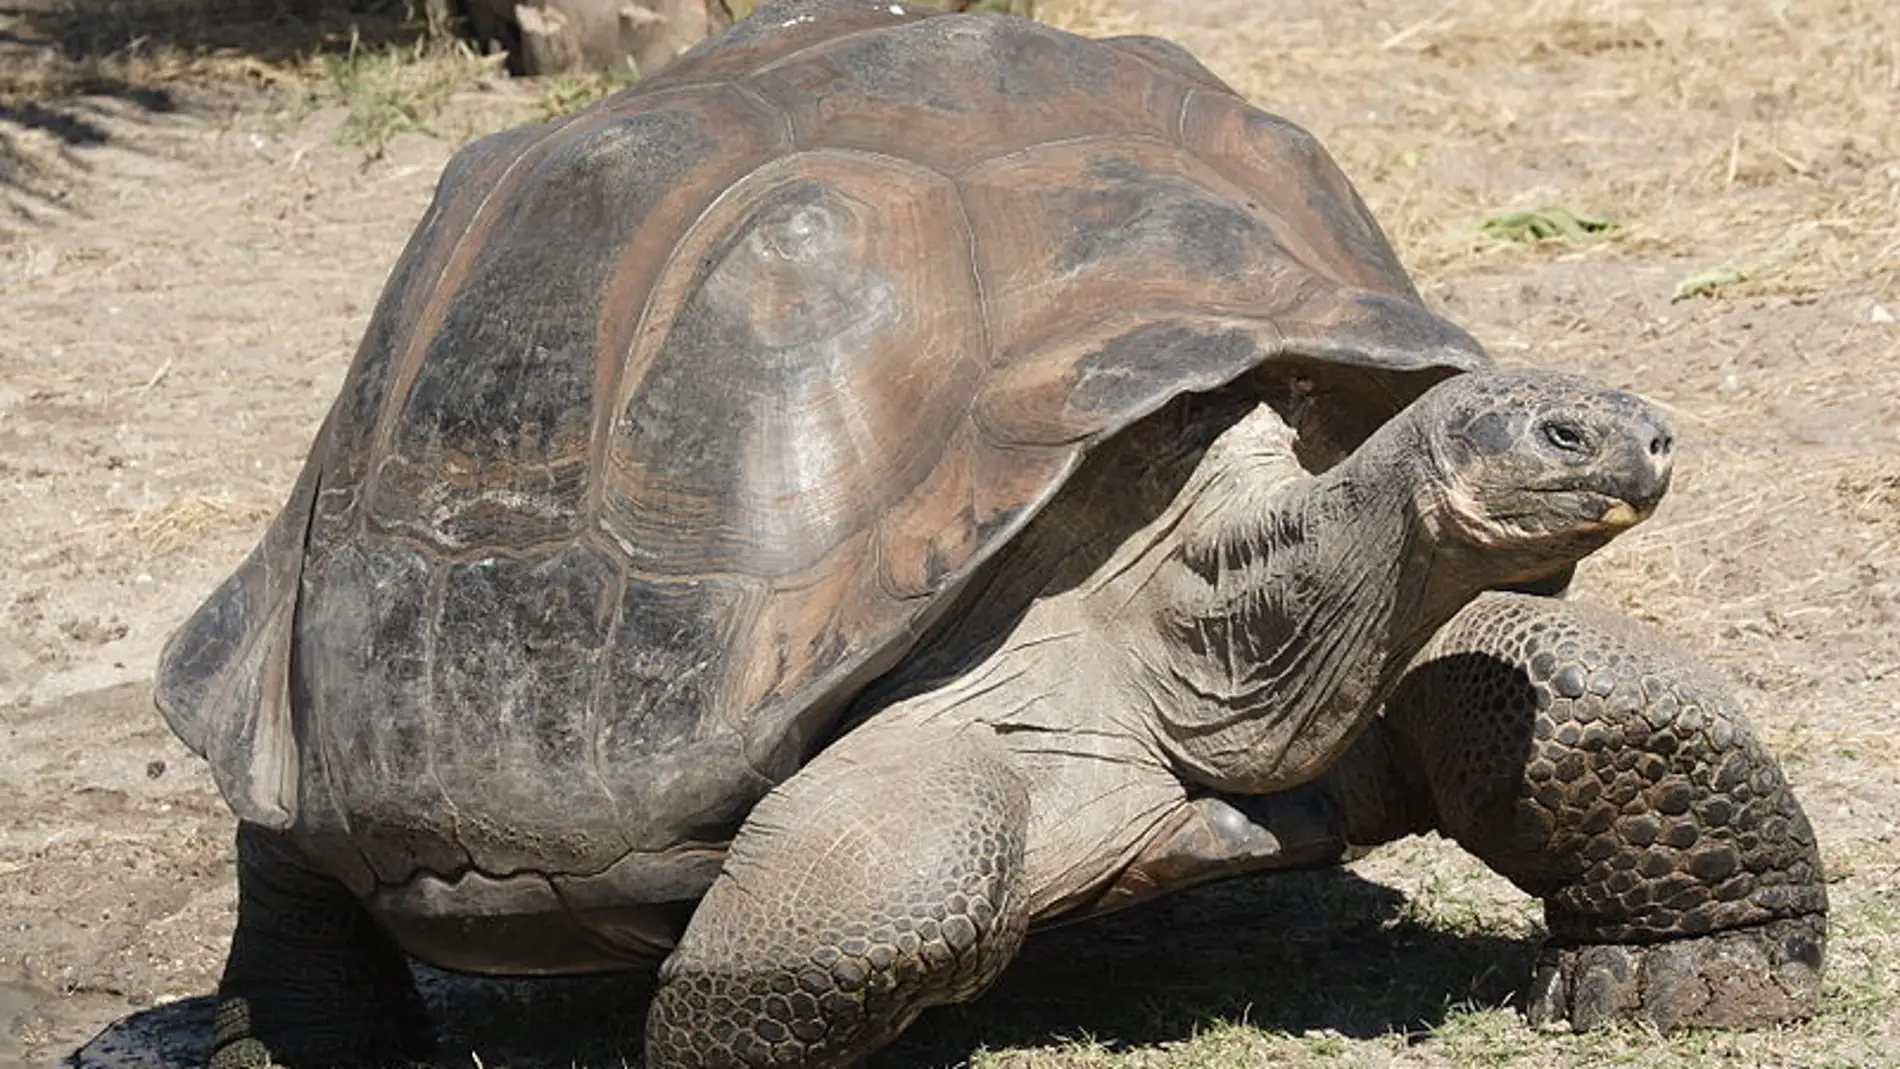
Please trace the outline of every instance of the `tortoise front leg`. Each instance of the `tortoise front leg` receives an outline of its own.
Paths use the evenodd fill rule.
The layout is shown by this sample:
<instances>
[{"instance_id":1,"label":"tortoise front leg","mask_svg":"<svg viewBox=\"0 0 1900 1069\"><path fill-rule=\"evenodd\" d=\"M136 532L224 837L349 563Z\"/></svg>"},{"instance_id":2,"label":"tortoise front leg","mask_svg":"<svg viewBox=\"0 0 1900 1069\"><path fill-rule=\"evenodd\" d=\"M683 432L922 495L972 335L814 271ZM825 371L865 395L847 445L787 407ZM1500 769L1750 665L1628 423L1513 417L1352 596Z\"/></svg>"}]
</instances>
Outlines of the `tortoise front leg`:
<instances>
[{"instance_id":1,"label":"tortoise front leg","mask_svg":"<svg viewBox=\"0 0 1900 1069\"><path fill-rule=\"evenodd\" d=\"M240 824L237 835L239 919L219 989L211 1069L259 1069L272 1065L295 1069L413 1064L427 1057L433 1046L425 1011L399 949L344 885L310 868L280 836L250 824Z\"/></svg>"},{"instance_id":2,"label":"tortoise front leg","mask_svg":"<svg viewBox=\"0 0 1900 1069\"><path fill-rule=\"evenodd\" d=\"M1606 612L1547 598L1492 593L1471 604L1420 656L1385 709L1383 724L1402 769L1425 784L1422 809L1435 816L1436 826L1521 888L1543 899L1550 936L1532 984L1528 1012L1534 1021L1565 1020L1582 1030L1614 1018L1644 1020L1660 1028L1755 1026L1807 1016L1817 1009L1827 906L1821 863L1812 830L1776 763L1744 724L1730 687L1646 628Z\"/></svg>"},{"instance_id":3,"label":"tortoise front leg","mask_svg":"<svg viewBox=\"0 0 1900 1069\"><path fill-rule=\"evenodd\" d=\"M800 1067L808 1069L848 1065L891 1040L929 1005L971 999L991 984L1019 949L1029 919L1023 865L1029 806L1027 785L986 725L944 730L928 726L880 732L876 720L836 743L757 805L738 834L722 870L661 970L661 985L647 1017L648 1069Z\"/></svg>"}]
</instances>

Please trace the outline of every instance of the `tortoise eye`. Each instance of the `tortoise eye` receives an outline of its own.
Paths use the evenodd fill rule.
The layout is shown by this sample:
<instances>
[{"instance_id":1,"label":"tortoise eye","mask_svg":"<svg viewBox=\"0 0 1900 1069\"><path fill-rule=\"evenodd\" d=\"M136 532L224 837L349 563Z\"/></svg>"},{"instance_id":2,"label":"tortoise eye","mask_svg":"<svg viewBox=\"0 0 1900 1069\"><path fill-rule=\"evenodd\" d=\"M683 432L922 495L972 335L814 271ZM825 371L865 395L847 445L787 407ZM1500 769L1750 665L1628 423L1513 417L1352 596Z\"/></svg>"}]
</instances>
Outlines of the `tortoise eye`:
<instances>
[{"instance_id":1,"label":"tortoise eye","mask_svg":"<svg viewBox=\"0 0 1900 1069\"><path fill-rule=\"evenodd\" d=\"M1571 423L1564 421L1549 421L1541 425L1542 434L1551 445L1566 452L1583 453L1587 451L1587 438L1582 429Z\"/></svg>"}]
</instances>

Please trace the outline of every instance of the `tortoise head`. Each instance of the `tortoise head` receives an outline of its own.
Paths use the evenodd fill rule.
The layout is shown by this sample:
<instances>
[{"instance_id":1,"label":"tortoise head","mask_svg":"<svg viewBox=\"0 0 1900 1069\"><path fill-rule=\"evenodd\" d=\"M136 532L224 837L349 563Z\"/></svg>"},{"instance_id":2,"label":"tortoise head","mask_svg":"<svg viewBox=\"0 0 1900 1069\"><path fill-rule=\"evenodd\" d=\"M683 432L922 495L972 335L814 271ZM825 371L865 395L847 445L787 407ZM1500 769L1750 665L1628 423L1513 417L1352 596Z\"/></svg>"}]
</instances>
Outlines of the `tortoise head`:
<instances>
[{"instance_id":1,"label":"tortoise head","mask_svg":"<svg viewBox=\"0 0 1900 1069\"><path fill-rule=\"evenodd\" d=\"M1437 494L1424 513L1453 540L1497 559L1522 559L1529 575L1578 560L1651 515L1669 486L1673 464L1673 436L1667 421L1654 407L1635 396L1577 376L1545 371L1485 371L1454 377L1430 389L1415 405L1435 478L1426 482Z\"/></svg>"}]
</instances>

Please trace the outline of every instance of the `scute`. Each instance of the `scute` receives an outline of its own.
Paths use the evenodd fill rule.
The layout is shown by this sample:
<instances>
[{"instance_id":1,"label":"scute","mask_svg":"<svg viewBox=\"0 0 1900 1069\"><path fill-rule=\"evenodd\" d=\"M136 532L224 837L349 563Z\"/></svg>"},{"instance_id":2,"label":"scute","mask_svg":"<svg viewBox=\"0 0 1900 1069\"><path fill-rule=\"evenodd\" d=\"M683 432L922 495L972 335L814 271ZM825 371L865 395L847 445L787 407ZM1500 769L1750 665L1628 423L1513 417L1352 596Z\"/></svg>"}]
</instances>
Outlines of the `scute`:
<instances>
[{"instance_id":1,"label":"scute","mask_svg":"<svg viewBox=\"0 0 1900 1069\"><path fill-rule=\"evenodd\" d=\"M435 773L437 745L432 700L433 637L440 617L439 585L444 565L413 545L350 544L308 565L294 629L293 700L302 714L300 773L332 806L300 808L299 825L319 856L337 865L371 869L382 883L405 879L418 867L449 873L466 868L470 858L458 842L454 812Z\"/></svg>"},{"instance_id":2,"label":"scute","mask_svg":"<svg viewBox=\"0 0 1900 1069\"><path fill-rule=\"evenodd\" d=\"M505 873L525 869L587 872L624 852L623 838L613 824L614 804L598 766L599 721L592 708L616 606L618 563L594 548L574 547L536 557L487 559L451 565L444 576L431 669L431 709L442 721L431 726L437 776L460 825L470 828L471 850L482 872Z\"/></svg>"},{"instance_id":3,"label":"scute","mask_svg":"<svg viewBox=\"0 0 1900 1069\"><path fill-rule=\"evenodd\" d=\"M761 10L723 33L700 40L642 87L656 89L737 79L775 63L791 63L807 51L854 34L872 32L942 14L934 8L897 3L862 0L793 0L773 4L769 10Z\"/></svg>"},{"instance_id":4,"label":"scute","mask_svg":"<svg viewBox=\"0 0 1900 1069\"><path fill-rule=\"evenodd\" d=\"M809 757L851 697L903 658L965 584L1050 501L1091 450L1184 394L1216 390L1279 361L1329 383L1373 424L1439 377L1486 363L1478 343L1425 309L1346 179L1309 137L1234 97L1200 67L1148 42L1096 43L1007 17L926 15L848 0L793 0L694 50L660 76L558 124L498 135L459 153L391 280L294 498L250 563L180 632L165 660L160 697L180 735L206 750L241 817L301 828L369 881L459 866L590 875L611 864L616 895L643 885L642 857L727 835L759 796Z\"/></svg>"},{"instance_id":5,"label":"scute","mask_svg":"<svg viewBox=\"0 0 1900 1069\"><path fill-rule=\"evenodd\" d=\"M299 704L308 716L303 775L323 785L332 810L306 812L301 828L320 853L358 851L381 884L403 883L420 870L451 874L473 869L496 876L526 870L599 871L627 852L616 802L600 767L601 723L594 710L618 605L619 565L598 551L578 547L542 555L450 563L397 543L346 547L314 568L297 628ZM344 826L327 826L332 813L344 816Z\"/></svg>"},{"instance_id":6,"label":"scute","mask_svg":"<svg viewBox=\"0 0 1900 1069\"><path fill-rule=\"evenodd\" d=\"M439 283L455 292L416 354L404 354L414 369L406 390L397 382L386 455L375 473L369 508L377 525L453 549L482 544L527 545L576 535L594 434L601 323L634 315L638 309L613 306L610 282L634 239L663 199L718 152L717 137L689 98L606 121L580 120L546 134L539 157L517 170L510 195L491 205L462 241L470 250L467 265Z\"/></svg>"},{"instance_id":7,"label":"scute","mask_svg":"<svg viewBox=\"0 0 1900 1069\"><path fill-rule=\"evenodd\" d=\"M1204 88L1226 95L1236 95L1228 85L1199 62L1187 49L1172 41L1154 36L1137 34L1100 38L1099 43L1136 56L1172 74Z\"/></svg>"},{"instance_id":8,"label":"scute","mask_svg":"<svg viewBox=\"0 0 1900 1069\"><path fill-rule=\"evenodd\" d=\"M222 795L241 817L276 829L287 826L297 813L297 750L291 727L292 711L289 676L292 619L304 561L305 537L312 519L317 481L315 468L308 465L262 540L243 563L168 640L160 654L155 683L155 703L181 741L206 758Z\"/></svg>"},{"instance_id":9,"label":"scute","mask_svg":"<svg viewBox=\"0 0 1900 1069\"><path fill-rule=\"evenodd\" d=\"M748 763L739 724L710 713L731 706L722 699L733 684L730 662L737 637L745 634L763 609L755 585L711 577L683 582L655 582L631 577L621 593L616 627L597 704L597 759L601 773L626 817L622 830L634 849L655 852L689 839L716 841L772 783Z\"/></svg>"},{"instance_id":10,"label":"scute","mask_svg":"<svg viewBox=\"0 0 1900 1069\"><path fill-rule=\"evenodd\" d=\"M1288 254L1323 279L1417 303L1418 296L1385 237L1349 180L1310 133L1282 118L1249 106L1235 97L1200 92L1186 102L1181 116L1180 139L1198 159L1226 178L1273 230L1276 239Z\"/></svg>"},{"instance_id":11,"label":"scute","mask_svg":"<svg viewBox=\"0 0 1900 1069\"><path fill-rule=\"evenodd\" d=\"M800 147L845 149L894 154L946 173L957 173L1015 151L1091 133L1160 138L1171 137L1177 112L1190 87L1177 79L1161 76L1137 58L1034 23L993 15L921 19L879 33L848 36L782 65L769 66L749 80L760 94L786 110Z\"/></svg>"},{"instance_id":12,"label":"scute","mask_svg":"<svg viewBox=\"0 0 1900 1069\"><path fill-rule=\"evenodd\" d=\"M776 580L809 573L845 541L873 525L894 499L925 476L958 423L985 360L981 309L965 253L969 238L951 229L959 211L954 187L940 176L894 161L823 152L798 155L739 182L683 239L675 269L693 277L659 282L645 333L627 362L631 396L615 425L605 482L604 523L644 571L674 577L728 571Z\"/></svg>"}]
</instances>

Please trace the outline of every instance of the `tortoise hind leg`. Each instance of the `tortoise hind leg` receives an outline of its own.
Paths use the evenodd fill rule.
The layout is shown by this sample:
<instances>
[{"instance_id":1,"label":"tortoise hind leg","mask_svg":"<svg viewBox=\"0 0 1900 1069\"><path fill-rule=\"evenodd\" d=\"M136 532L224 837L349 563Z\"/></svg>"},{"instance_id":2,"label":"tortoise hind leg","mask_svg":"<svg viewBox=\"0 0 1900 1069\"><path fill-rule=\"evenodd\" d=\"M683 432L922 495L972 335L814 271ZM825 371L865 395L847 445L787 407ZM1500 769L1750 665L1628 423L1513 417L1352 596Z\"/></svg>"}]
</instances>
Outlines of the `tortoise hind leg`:
<instances>
[{"instance_id":1,"label":"tortoise hind leg","mask_svg":"<svg viewBox=\"0 0 1900 1069\"><path fill-rule=\"evenodd\" d=\"M876 721L839 741L761 802L747 818L720 873L661 971L661 985L647 1017L648 1069L791 1066L813 1069L851 1064L895 1037L928 1005L972 999L992 982L1018 951L1029 917L1022 885L1029 796L1025 784L987 728L878 732Z\"/></svg>"},{"instance_id":2,"label":"tortoise hind leg","mask_svg":"<svg viewBox=\"0 0 1900 1069\"><path fill-rule=\"evenodd\" d=\"M1612 1019L1644 1020L1660 1028L1756 1026L1811 1015L1817 1007L1827 904L1816 838L1779 768L1742 721L1730 688L1648 630L1606 612L1551 599L1495 593L1481 598L1446 627L1414 665L1384 711L1395 757L1423 778L1437 828L1543 902L1550 936L1533 980L1528 1011L1535 1022L1566 1020L1581 1030Z\"/></svg>"},{"instance_id":3,"label":"tortoise hind leg","mask_svg":"<svg viewBox=\"0 0 1900 1069\"><path fill-rule=\"evenodd\" d=\"M344 885L309 868L279 836L255 825L240 823L238 833L239 920L219 990L212 1069L258 1069L271 1065L295 1069L412 1064L426 1058L433 1046L424 1008L400 951Z\"/></svg>"}]
</instances>

